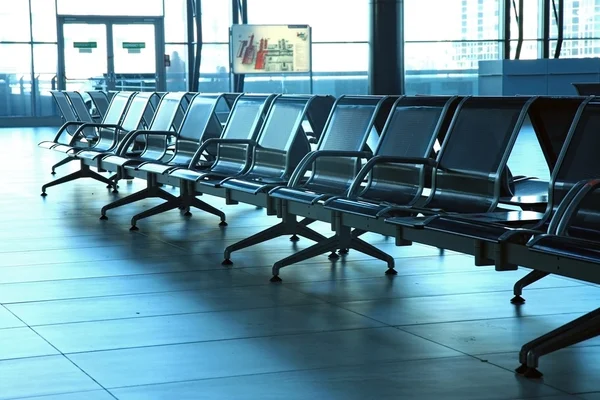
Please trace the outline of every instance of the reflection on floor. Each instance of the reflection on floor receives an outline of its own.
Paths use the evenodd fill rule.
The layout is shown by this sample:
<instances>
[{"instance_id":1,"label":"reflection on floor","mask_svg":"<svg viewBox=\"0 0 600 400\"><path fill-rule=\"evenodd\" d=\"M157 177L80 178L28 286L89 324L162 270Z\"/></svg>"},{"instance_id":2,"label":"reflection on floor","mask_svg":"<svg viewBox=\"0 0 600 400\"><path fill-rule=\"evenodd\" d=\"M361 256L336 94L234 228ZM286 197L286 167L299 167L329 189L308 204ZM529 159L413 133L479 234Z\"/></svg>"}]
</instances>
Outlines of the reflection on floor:
<instances>
[{"instance_id":1,"label":"reflection on floor","mask_svg":"<svg viewBox=\"0 0 600 400\"><path fill-rule=\"evenodd\" d=\"M82 181L51 188L46 199L39 196L41 185L52 178L49 168L61 155L38 149L34 144L53 135L54 130L1 130L3 184L0 189L0 398L81 399L372 399L600 399L600 378L600 341L594 340L542 359L543 381L529 381L514 375L519 347L528 340L597 307L597 287L557 277L544 280L526 291L527 303L519 309L509 303L512 283L527 271L497 273L486 267L475 268L471 258L422 246L396 248L392 240L373 235L368 238L397 257L398 277L385 277L385 265L355 252L332 264L325 256L282 270L283 285L269 284L271 263L295 250L288 237L234 254L234 267L220 266L224 246L276 222L262 211L245 205L227 206L219 199L210 202L226 210L230 226L219 229L217 218L197 212L189 219L175 211L140 222L140 232L128 231L130 216L157 203L153 199L110 212L108 221L98 221L101 205L144 186L142 181L122 185L120 195L111 194L102 183ZM72 165L59 169L58 178L77 166ZM328 234L328 226L322 225L320 231ZM303 239L296 248L310 244Z\"/></svg>"}]
</instances>

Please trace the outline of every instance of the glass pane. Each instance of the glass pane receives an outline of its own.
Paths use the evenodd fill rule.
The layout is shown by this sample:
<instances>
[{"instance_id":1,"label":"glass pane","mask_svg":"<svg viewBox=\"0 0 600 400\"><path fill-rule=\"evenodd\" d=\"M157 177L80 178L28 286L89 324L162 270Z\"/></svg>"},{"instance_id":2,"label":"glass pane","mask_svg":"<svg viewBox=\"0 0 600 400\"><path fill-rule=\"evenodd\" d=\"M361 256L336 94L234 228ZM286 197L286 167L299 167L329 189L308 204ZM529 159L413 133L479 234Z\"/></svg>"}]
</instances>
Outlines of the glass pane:
<instances>
[{"instance_id":1,"label":"glass pane","mask_svg":"<svg viewBox=\"0 0 600 400\"><path fill-rule=\"evenodd\" d=\"M335 96L339 96L345 94L356 94L361 95L368 94L368 77L366 71L365 72L343 73L315 73L313 77L313 91L317 94L331 94Z\"/></svg>"},{"instance_id":2,"label":"glass pane","mask_svg":"<svg viewBox=\"0 0 600 400\"><path fill-rule=\"evenodd\" d=\"M49 91L56 89L57 85L56 77L57 73L57 45L53 44L36 44L33 48L34 74L36 81L36 102L37 106L36 115L43 116L55 115L55 110L54 103Z\"/></svg>"},{"instance_id":3,"label":"glass pane","mask_svg":"<svg viewBox=\"0 0 600 400\"><path fill-rule=\"evenodd\" d=\"M406 94L411 95L474 95L478 94L478 75L477 71L456 71L452 72L444 71L418 71L412 70L406 71L405 82L405 86Z\"/></svg>"},{"instance_id":4,"label":"glass pane","mask_svg":"<svg viewBox=\"0 0 600 400\"><path fill-rule=\"evenodd\" d=\"M523 37L525 40L530 39L538 39L540 36L542 13L540 7L540 3L537 1L529 1L525 0L523 3L524 7L523 12ZM518 24L514 5L511 1L511 39L518 39Z\"/></svg>"},{"instance_id":5,"label":"glass pane","mask_svg":"<svg viewBox=\"0 0 600 400\"><path fill-rule=\"evenodd\" d=\"M30 24L29 5L28 1L19 0L21 1L11 1L10 5L6 4L0 7L0 41L30 41Z\"/></svg>"},{"instance_id":6,"label":"glass pane","mask_svg":"<svg viewBox=\"0 0 600 400\"><path fill-rule=\"evenodd\" d=\"M405 0L404 7L405 41L460 40L496 40L500 38L499 0ZM442 30L436 27L443 27Z\"/></svg>"},{"instance_id":7,"label":"glass pane","mask_svg":"<svg viewBox=\"0 0 600 400\"><path fill-rule=\"evenodd\" d=\"M292 93L297 94L310 93L310 80L309 75L288 75L284 76L280 75L249 75L245 77L244 90L245 92L254 93Z\"/></svg>"},{"instance_id":8,"label":"glass pane","mask_svg":"<svg viewBox=\"0 0 600 400\"><path fill-rule=\"evenodd\" d=\"M600 38L600 4L598 1L580 0L564 0L565 9L564 10L564 28L563 33L565 38L583 39L588 38ZM558 33L555 15L551 9L550 21L551 19L551 25L550 38L557 38Z\"/></svg>"},{"instance_id":9,"label":"glass pane","mask_svg":"<svg viewBox=\"0 0 600 400\"><path fill-rule=\"evenodd\" d=\"M369 41L369 0L318 0L286 1L284 7L281 0L248 0L248 20L250 24L309 24L312 28L313 41L347 41Z\"/></svg>"},{"instance_id":10,"label":"glass pane","mask_svg":"<svg viewBox=\"0 0 600 400\"><path fill-rule=\"evenodd\" d=\"M56 18L53 17L56 14L55 3L54 1L42 0L31 0L33 37L33 41L44 42L56 42L57 39L56 34Z\"/></svg>"},{"instance_id":11,"label":"glass pane","mask_svg":"<svg viewBox=\"0 0 600 400\"><path fill-rule=\"evenodd\" d=\"M167 90L170 91L188 91L188 80L187 76L188 66L188 60L187 45L165 45L165 53L170 56L170 66L166 66Z\"/></svg>"},{"instance_id":12,"label":"glass pane","mask_svg":"<svg viewBox=\"0 0 600 400\"><path fill-rule=\"evenodd\" d=\"M213 43L218 42L225 43L229 43L229 30L231 23L231 1L217 0L203 0L202 3L203 40L206 43Z\"/></svg>"},{"instance_id":13,"label":"glass pane","mask_svg":"<svg viewBox=\"0 0 600 400\"><path fill-rule=\"evenodd\" d=\"M199 83L199 89L203 92L224 92L230 90L229 59L229 44L204 44L202 52L202 64L200 70L201 73Z\"/></svg>"},{"instance_id":14,"label":"glass pane","mask_svg":"<svg viewBox=\"0 0 600 400\"><path fill-rule=\"evenodd\" d=\"M57 10L59 15L111 15L134 16L163 16L163 0L104 0L100 1L94 0L57 0Z\"/></svg>"},{"instance_id":15,"label":"glass pane","mask_svg":"<svg viewBox=\"0 0 600 400\"><path fill-rule=\"evenodd\" d=\"M560 58L581 58L600 57L600 40L596 39L574 40L567 39L563 41L560 54ZM557 45L557 41L551 39L550 44L550 52L552 58L553 56Z\"/></svg>"},{"instance_id":16,"label":"glass pane","mask_svg":"<svg viewBox=\"0 0 600 400\"><path fill-rule=\"evenodd\" d=\"M522 45L520 57L519 59L536 59L541 58L541 41L535 40L524 40ZM511 40L511 58L514 58L517 48L517 44L518 44L516 40Z\"/></svg>"},{"instance_id":17,"label":"glass pane","mask_svg":"<svg viewBox=\"0 0 600 400\"><path fill-rule=\"evenodd\" d=\"M313 72L329 71L336 72L343 72L368 71L369 59L369 45L366 43L341 43L339 44L314 44L312 49L313 53Z\"/></svg>"},{"instance_id":18,"label":"glass pane","mask_svg":"<svg viewBox=\"0 0 600 400\"><path fill-rule=\"evenodd\" d=\"M478 67L478 61L483 60L495 60L500 59L500 42L433 42L429 43L406 43L405 48L405 70L448 70L449 74L452 70L461 70L468 69L477 71Z\"/></svg>"},{"instance_id":19,"label":"glass pane","mask_svg":"<svg viewBox=\"0 0 600 400\"><path fill-rule=\"evenodd\" d=\"M69 24L64 25L65 76L67 90L92 90L97 86L105 89L106 82L105 81L108 69L107 62L106 24Z\"/></svg>"},{"instance_id":20,"label":"glass pane","mask_svg":"<svg viewBox=\"0 0 600 400\"><path fill-rule=\"evenodd\" d=\"M0 64L0 116L27 116L31 115L31 49L30 45L20 44L0 44L0 54L6 54L11 56L4 58Z\"/></svg>"},{"instance_id":21,"label":"glass pane","mask_svg":"<svg viewBox=\"0 0 600 400\"><path fill-rule=\"evenodd\" d=\"M165 0L165 13L164 20L165 42L176 42L183 43L187 42L187 0Z\"/></svg>"},{"instance_id":22,"label":"glass pane","mask_svg":"<svg viewBox=\"0 0 600 400\"><path fill-rule=\"evenodd\" d=\"M132 24L130 25L113 25L114 67L114 71L116 75L116 90L133 90L142 91L155 90L156 86L156 59L155 36L155 29L154 25L144 24Z\"/></svg>"}]
</instances>

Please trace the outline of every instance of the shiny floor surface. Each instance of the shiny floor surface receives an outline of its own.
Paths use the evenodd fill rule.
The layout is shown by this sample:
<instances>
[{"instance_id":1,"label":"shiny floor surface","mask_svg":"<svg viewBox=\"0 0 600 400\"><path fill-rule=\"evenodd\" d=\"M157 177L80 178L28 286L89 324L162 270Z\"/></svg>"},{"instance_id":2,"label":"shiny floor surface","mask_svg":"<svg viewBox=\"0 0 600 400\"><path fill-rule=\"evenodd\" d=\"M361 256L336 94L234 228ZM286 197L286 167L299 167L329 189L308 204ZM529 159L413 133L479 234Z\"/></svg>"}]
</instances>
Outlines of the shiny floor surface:
<instances>
[{"instance_id":1,"label":"shiny floor surface","mask_svg":"<svg viewBox=\"0 0 600 400\"><path fill-rule=\"evenodd\" d=\"M223 247L275 223L276 219L246 205L226 206L222 200L204 198L227 212L229 227L219 229L217 218L197 211L189 219L174 211L139 222L140 232L128 231L130 216L160 202L152 199L109 212L109 221L99 221L100 207L113 199L144 187L144 182L123 183L117 196L95 181L83 180L48 189L48 198L40 197L40 186L51 179L50 166L62 156L36 147L38 141L52 138L55 129L0 130L2 183L0 190L0 399L90 400L119 399L489 399L600 399L600 340L593 340L541 359L544 380L531 381L513 374L521 344L597 307L600 291L595 286L554 276L541 281L526 291L527 303L519 308L510 304L512 283L528 271L498 273L487 267L474 267L472 258L419 245L395 248L393 240L370 234L367 239L396 257L398 276L391 278L384 276L385 264L354 252L333 263L324 256L282 270L283 284L268 283L272 263L295 250L287 237L233 254L233 267L221 267ZM57 178L76 168L75 164L58 169ZM519 149L524 158L512 162L527 162L528 150ZM296 248L305 248L311 242L301 239ZM329 234L327 224L318 229Z\"/></svg>"}]
</instances>

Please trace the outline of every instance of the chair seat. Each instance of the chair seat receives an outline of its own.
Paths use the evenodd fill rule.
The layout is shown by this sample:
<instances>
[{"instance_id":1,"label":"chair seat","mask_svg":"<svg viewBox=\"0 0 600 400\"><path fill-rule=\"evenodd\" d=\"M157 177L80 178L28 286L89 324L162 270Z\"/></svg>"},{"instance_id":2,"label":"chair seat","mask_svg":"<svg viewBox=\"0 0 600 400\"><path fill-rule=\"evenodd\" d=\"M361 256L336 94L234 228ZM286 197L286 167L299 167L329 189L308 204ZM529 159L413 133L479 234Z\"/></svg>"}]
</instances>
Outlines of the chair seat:
<instances>
[{"instance_id":1,"label":"chair seat","mask_svg":"<svg viewBox=\"0 0 600 400\"><path fill-rule=\"evenodd\" d=\"M321 193L317 193L300 189L291 188L286 186L282 186L274 189L269 192L269 196L275 198L306 204L313 204L325 196Z\"/></svg>"},{"instance_id":2,"label":"chair seat","mask_svg":"<svg viewBox=\"0 0 600 400\"><path fill-rule=\"evenodd\" d=\"M340 212L373 218L377 218L379 213L390 207L386 204L381 204L341 198L340 199L336 199L328 203L325 208L333 211Z\"/></svg>"},{"instance_id":3,"label":"chair seat","mask_svg":"<svg viewBox=\"0 0 600 400\"><path fill-rule=\"evenodd\" d=\"M207 172L200 171L190 170L192 169L181 168L170 172L169 175L175 178L181 179L189 181L195 181L193 182L200 180L206 173Z\"/></svg>"},{"instance_id":4,"label":"chair seat","mask_svg":"<svg viewBox=\"0 0 600 400\"><path fill-rule=\"evenodd\" d=\"M531 246L531 250L568 258L587 262L600 263L600 246L597 242L563 236L549 235L545 235L537 239Z\"/></svg>"},{"instance_id":5,"label":"chair seat","mask_svg":"<svg viewBox=\"0 0 600 400\"><path fill-rule=\"evenodd\" d=\"M256 180L246 180L242 178L232 178L234 179L229 179L221 183L221 186L225 188L252 194L264 193L278 186L284 185L288 182L284 181L279 181L266 179Z\"/></svg>"},{"instance_id":6,"label":"chair seat","mask_svg":"<svg viewBox=\"0 0 600 400\"><path fill-rule=\"evenodd\" d=\"M38 147L47 149L51 149L59 144L55 143L57 142L49 141L43 141L38 144Z\"/></svg>"},{"instance_id":7,"label":"chair seat","mask_svg":"<svg viewBox=\"0 0 600 400\"><path fill-rule=\"evenodd\" d=\"M129 168L156 174L160 175L165 174L178 166L173 165L156 163L144 163L137 166L126 166L126 168Z\"/></svg>"},{"instance_id":8,"label":"chair seat","mask_svg":"<svg viewBox=\"0 0 600 400\"><path fill-rule=\"evenodd\" d=\"M95 160L101 157L108 155L111 153L107 153L93 150L83 150L75 153L74 155L78 158L82 159Z\"/></svg>"},{"instance_id":9,"label":"chair seat","mask_svg":"<svg viewBox=\"0 0 600 400\"><path fill-rule=\"evenodd\" d=\"M52 149L52 150L64 153L71 153L81 151L85 148L80 148L68 145L58 144L50 148Z\"/></svg>"},{"instance_id":10,"label":"chair seat","mask_svg":"<svg viewBox=\"0 0 600 400\"><path fill-rule=\"evenodd\" d=\"M109 164L119 166L132 165L136 165L142 162L142 161L136 159L132 159L132 158L113 155L109 155L109 156L103 158L101 161L102 164Z\"/></svg>"}]
</instances>

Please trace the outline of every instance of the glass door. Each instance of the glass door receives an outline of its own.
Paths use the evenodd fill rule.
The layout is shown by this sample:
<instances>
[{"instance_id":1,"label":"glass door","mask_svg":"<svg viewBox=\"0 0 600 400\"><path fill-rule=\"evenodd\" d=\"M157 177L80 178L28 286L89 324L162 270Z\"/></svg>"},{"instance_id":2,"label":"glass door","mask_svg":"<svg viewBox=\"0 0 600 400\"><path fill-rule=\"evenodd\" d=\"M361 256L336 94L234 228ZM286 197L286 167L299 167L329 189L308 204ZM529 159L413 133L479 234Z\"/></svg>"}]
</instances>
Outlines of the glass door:
<instances>
[{"instance_id":1,"label":"glass door","mask_svg":"<svg viewBox=\"0 0 600 400\"><path fill-rule=\"evenodd\" d=\"M164 33L162 27L162 18L101 17L89 16L66 17L62 15L59 19L59 89L68 90L76 90L82 92L93 90L120 91L163 91L165 86L164 45Z\"/></svg>"},{"instance_id":2,"label":"glass door","mask_svg":"<svg viewBox=\"0 0 600 400\"><path fill-rule=\"evenodd\" d=\"M157 83L157 74L155 28L153 24L143 24L113 24L112 29L114 60L113 58L114 86L114 90L139 91L156 91L158 86Z\"/></svg>"},{"instance_id":3,"label":"glass door","mask_svg":"<svg viewBox=\"0 0 600 400\"><path fill-rule=\"evenodd\" d=\"M70 23L64 25L64 42L63 53L64 61L63 88L70 91L87 90L106 90L108 86L107 82L109 69L108 64L107 24L92 24Z\"/></svg>"}]
</instances>

